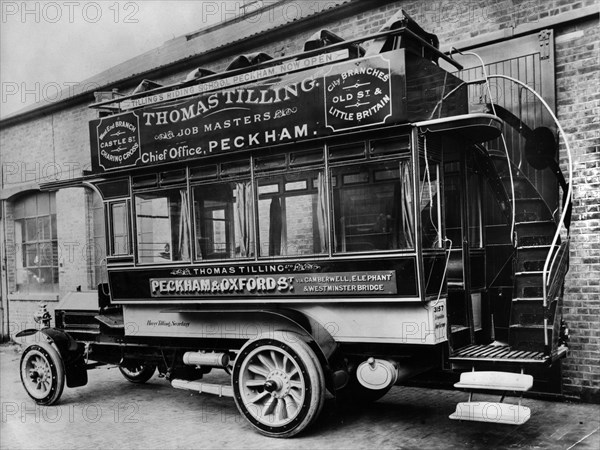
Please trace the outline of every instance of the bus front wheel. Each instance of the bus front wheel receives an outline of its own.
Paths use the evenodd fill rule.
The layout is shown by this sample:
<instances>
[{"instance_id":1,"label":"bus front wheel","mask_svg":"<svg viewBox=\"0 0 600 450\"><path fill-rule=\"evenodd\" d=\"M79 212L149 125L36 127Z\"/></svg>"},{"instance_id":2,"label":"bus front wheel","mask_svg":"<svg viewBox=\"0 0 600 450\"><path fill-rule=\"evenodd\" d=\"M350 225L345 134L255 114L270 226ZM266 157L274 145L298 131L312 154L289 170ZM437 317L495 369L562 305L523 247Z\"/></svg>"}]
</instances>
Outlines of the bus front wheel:
<instances>
[{"instance_id":1,"label":"bus front wheel","mask_svg":"<svg viewBox=\"0 0 600 450\"><path fill-rule=\"evenodd\" d=\"M20 364L20 374L22 383L28 395L38 404L47 406L56 403L59 399L63 391L65 383L65 372L62 358L59 353L50 343L44 342L38 342L27 347L23 353Z\"/></svg>"},{"instance_id":2,"label":"bus front wheel","mask_svg":"<svg viewBox=\"0 0 600 450\"><path fill-rule=\"evenodd\" d=\"M232 381L235 402L242 415L263 435L284 438L293 436L302 431L316 419L323 406L325 395L325 382L323 370L313 350L295 333L276 332L260 336L248 342L240 351L234 363Z\"/></svg>"}]
</instances>

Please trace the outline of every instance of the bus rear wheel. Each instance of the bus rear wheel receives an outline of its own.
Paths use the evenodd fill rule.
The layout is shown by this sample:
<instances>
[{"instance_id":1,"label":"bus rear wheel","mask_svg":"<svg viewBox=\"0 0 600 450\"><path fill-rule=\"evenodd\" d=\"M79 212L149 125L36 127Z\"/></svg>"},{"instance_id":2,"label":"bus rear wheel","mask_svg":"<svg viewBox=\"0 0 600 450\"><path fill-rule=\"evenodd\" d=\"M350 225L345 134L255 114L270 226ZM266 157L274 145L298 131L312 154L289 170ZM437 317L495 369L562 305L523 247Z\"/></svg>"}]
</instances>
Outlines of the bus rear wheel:
<instances>
[{"instance_id":1,"label":"bus rear wheel","mask_svg":"<svg viewBox=\"0 0 600 450\"><path fill-rule=\"evenodd\" d=\"M354 404L359 405L367 405L378 400L387 394L390 390L392 386L387 387L382 389L374 390L364 387L357 379L355 374L351 374L347 385L335 392L337 400L342 406Z\"/></svg>"},{"instance_id":2,"label":"bus rear wheel","mask_svg":"<svg viewBox=\"0 0 600 450\"><path fill-rule=\"evenodd\" d=\"M119 366L119 369L122 375L130 382L138 384L142 384L148 381L153 375L155 371L157 366L153 364L142 362L144 361L136 362L128 361Z\"/></svg>"},{"instance_id":3,"label":"bus rear wheel","mask_svg":"<svg viewBox=\"0 0 600 450\"><path fill-rule=\"evenodd\" d=\"M20 364L20 374L22 383L28 395L38 404L47 406L56 403L62 394L65 383L65 372L62 358L59 353L51 344L44 342L41 342L28 346L23 353Z\"/></svg>"},{"instance_id":4,"label":"bus rear wheel","mask_svg":"<svg viewBox=\"0 0 600 450\"><path fill-rule=\"evenodd\" d=\"M242 415L263 435L282 438L294 436L303 430L317 418L323 406L325 395L325 381L322 368L315 353L297 334L276 332L249 341L240 351L234 363L232 382L235 402Z\"/></svg>"}]
</instances>

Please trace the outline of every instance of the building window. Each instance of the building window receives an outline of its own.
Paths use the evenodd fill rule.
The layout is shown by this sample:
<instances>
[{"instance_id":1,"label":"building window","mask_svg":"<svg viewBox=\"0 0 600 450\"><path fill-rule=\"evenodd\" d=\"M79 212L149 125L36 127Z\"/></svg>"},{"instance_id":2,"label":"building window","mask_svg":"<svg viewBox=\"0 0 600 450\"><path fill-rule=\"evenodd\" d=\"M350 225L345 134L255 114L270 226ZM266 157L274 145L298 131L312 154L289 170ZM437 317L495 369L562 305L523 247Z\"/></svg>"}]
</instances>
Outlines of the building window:
<instances>
[{"instance_id":1,"label":"building window","mask_svg":"<svg viewBox=\"0 0 600 450\"><path fill-rule=\"evenodd\" d=\"M14 214L15 225L16 263L16 290L21 293L49 293L58 292L58 254L55 193L40 193L30 195L16 202Z\"/></svg>"}]
</instances>

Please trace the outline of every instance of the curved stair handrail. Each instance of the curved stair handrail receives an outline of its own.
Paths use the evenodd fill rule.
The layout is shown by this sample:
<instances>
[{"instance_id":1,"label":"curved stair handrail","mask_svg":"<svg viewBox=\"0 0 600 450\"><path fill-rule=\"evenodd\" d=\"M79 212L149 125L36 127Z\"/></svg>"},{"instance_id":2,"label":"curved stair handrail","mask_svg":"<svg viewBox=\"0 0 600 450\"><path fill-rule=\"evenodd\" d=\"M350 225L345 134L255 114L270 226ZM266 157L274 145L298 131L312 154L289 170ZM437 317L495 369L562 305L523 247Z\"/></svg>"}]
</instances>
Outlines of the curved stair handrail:
<instances>
[{"instance_id":1,"label":"curved stair handrail","mask_svg":"<svg viewBox=\"0 0 600 450\"><path fill-rule=\"evenodd\" d=\"M566 216L572 202L572 181L573 175L572 154L566 134L557 118L549 106L540 95L526 84L512 77L500 74L493 74L486 78L502 78L513 82L523 87L536 96L549 113L556 125L565 143L568 161L568 179L567 183L568 187L567 195L565 197L562 211L560 219L557 225L557 229L552 241L551 248L556 247L561 231L561 224L565 227L568 237L569 229L565 223ZM548 301L548 277L550 273L550 267L552 259L552 251L550 251L546 258L542 274L543 280L543 305L546 309Z\"/></svg>"}]
</instances>

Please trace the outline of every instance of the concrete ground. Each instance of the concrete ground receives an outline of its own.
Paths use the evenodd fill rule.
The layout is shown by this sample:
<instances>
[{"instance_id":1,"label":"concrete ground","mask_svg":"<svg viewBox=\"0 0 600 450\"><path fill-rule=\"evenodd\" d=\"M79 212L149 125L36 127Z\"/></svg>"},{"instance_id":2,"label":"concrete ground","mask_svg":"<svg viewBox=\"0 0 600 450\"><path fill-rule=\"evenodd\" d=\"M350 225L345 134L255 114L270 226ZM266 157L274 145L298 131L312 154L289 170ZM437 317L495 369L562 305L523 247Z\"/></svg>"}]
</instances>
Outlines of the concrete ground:
<instances>
[{"instance_id":1,"label":"concrete ground","mask_svg":"<svg viewBox=\"0 0 600 450\"><path fill-rule=\"evenodd\" d=\"M497 448L600 449L600 405L559 402L525 399L522 404L532 409L532 418L521 426L452 421L448 418L459 401L466 401L466 394L459 391L396 386L382 399L368 407L340 409L333 399L326 400L323 412L315 425L297 437L285 440L262 437L239 415L233 400L173 389L166 381L155 376L144 386L126 382L117 369L100 368L89 372L89 385L73 389L65 388L61 401L56 406L38 407L26 394L19 380L19 347L4 344L0 349L0 396L1 404L0 449L171 449L194 448L295 449L398 448L402 449ZM497 401L497 397L481 395L476 399Z\"/></svg>"}]
</instances>

